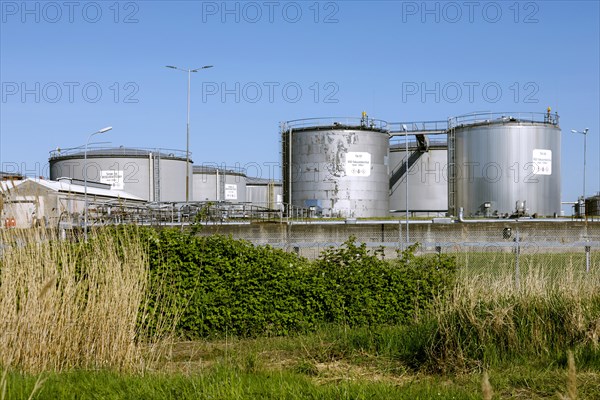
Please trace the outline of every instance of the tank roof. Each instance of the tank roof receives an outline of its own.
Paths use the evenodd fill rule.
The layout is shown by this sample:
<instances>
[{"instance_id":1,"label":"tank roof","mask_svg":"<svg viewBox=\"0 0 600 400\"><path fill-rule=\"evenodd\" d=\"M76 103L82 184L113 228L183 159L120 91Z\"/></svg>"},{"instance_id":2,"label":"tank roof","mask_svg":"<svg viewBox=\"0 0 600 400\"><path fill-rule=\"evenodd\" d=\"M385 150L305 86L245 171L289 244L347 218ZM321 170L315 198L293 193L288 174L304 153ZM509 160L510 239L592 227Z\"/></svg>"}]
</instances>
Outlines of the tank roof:
<instances>
[{"instance_id":1,"label":"tank roof","mask_svg":"<svg viewBox=\"0 0 600 400\"><path fill-rule=\"evenodd\" d=\"M498 124L515 123L540 124L559 127L559 116L556 112L553 114L549 112L545 113L531 112L483 112L481 113L472 113L449 118L448 123L448 129L470 126Z\"/></svg>"},{"instance_id":2,"label":"tank roof","mask_svg":"<svg viewBox=\"0 0 600 400\"><path fill-rule=\"evenodd\" d=\"M388 132L387 126L388 122L381 120L367 117L363 118L349 117L323 117L319 118L312 118L292 120L282 123L282 130L292 129L294 131L319 130L360 130L382 132Z\"/></svg>"},{"instance_id":3,"label":"tank roof","mask_svg":"<svg viewBox=\"0 0 600 400\"><path fill-rule=\"evenodd\" d=\"M225 167L218 167L207 165L193 165L193 174L207 174L211 175L216 173L228 175L246 176L245 171L241 168L223 166Z\"/></svg>"},{"instance_id":4,"label":"tank roof","mask_svg":"<svg viewBox=\"0 0 600 400\"><path fill-rule=\"evenodd\" d=\"M146 158L151 155L167 159L175 159L185 161L186 157L185 151L173 149L157 148L142 148L118 146L120 147L88 147L87 153L87 157L123 157ZM84 157L85 150L81 147L61 149L60 148L50 151L50 160L66 159L75 158L80 158Z\"/></svg>"}]
</instances>

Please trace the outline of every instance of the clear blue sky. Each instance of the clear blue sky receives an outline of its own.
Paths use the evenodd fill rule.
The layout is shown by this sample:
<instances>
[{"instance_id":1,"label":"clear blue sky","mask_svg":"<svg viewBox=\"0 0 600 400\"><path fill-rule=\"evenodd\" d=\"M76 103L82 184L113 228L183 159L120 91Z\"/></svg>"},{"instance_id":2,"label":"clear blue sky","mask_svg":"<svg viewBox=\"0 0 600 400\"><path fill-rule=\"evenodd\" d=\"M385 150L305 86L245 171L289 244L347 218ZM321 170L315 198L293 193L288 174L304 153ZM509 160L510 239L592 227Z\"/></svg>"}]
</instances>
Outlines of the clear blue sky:
<instances>
[{"instance_id":1,"label":"clear blue sky","mask_svg":"<svg viewBox=\"0 0 600 400\"><path fill-rule=\"evenodd\" d=\"M262 177L269 177L266 163L279 161L278 121L323 116L359 116L364 109L372 117L390 121L435 120L476 111L544 111L548 105L562 117L562 200L574 200L582 191L583 136L572 134L569 130L589 128L587 160L587 193L599 191L600 73L599 1L473 2L340 1L336 2L203 2L199 1L71 2L1 1L0 58L2 93L0 116L0 162L5 170L18 165L24 172L47 175L47 159L49 150L84 145L88 134L109 124L115 129L96 139L111 141L113 145L185 149L186 74L163 67L168 64L184 67L215 66L192 75L191 149L195 163L262 165ZM430 90L423 99L421 88Z\"/></svg>"}]
</instances>

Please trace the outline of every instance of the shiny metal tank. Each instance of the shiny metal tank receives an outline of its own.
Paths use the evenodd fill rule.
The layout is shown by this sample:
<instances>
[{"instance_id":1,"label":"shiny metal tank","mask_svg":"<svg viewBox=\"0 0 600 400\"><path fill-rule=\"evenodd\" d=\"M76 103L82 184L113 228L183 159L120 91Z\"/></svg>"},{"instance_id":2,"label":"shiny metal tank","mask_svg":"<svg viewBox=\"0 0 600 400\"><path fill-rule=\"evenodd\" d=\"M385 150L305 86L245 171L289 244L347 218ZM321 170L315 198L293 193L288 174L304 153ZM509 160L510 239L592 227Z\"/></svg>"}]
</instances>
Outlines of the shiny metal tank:
<instances>
[{"instance_id":1,"label":"shiny metal tank","mask_svg":"<svg viewBox=\"0 0 600 400\"><path fill-rule=\"evenodd\" d=\"M386 122L369 119L327 118L292 121L284 124L282 131L283 157L284 201L296 207L316 210L316 214L325 217L384 217L389 215L389 196L388 159L389 135L385 128Z\"/></svg>"},{"instance_id":2,"label":"shiny metal tank","mask_svg":"<svg viewBox=\"0 0 600 400\"><path fill-rule=\"evenodd\" d=\"M415 216L444 216L448 209L447 160L447 145L446 140L432 139L427 150L423 151L416 142L409 139L409 157L414 154L416 159L410 166L408 170L408 203L410 215ZM406 214L406 176L401 176L398 180L393 179L395 172L399 170L405 162L406 158L404 139L400 142L391 143L389 159L390 171L390 209L393 215Z\"/></svg>"},{"instance_id":3,"label":"shiny metal tank","mask_svg":"<svg viewBox=\"0 0 600 400\"><path fill-rule=\"evenodd\" d=\"M558 115L530 113L505 113L501 114L474 114L450 119L448 140L450 149L454 138L456 174L455 185L450 184L449 197L454 191L454 199L457 212L462 206L465 216L500 216L513 215L518 211L529 215L548 216L560 215L561 203L561 130L558 124Z\"/></svg>"},{"instance_id":4,"label":"shiny metal tank","mask_svg":"<svg viewBox=\"0 0 600 400\"><path fill-rule=\"evenodd\" d=\"M120 189L149 201L178 202L186 200L186 163L188 167L190 181L189 196L191 201L193 192L192 163L187 164L184 152L176 150L115 147L116 148L90 148L87 153L87 180L108 183L115 189ZM62 177L84 180L84 152L81 148L53 150L49 157L50 169L50 179L55 180Z\"/></svg>"},{"instance_id":5,"label":"shiny metal tank","mask_svg":"<svg viewBox=\"0 0 600 400\"><path fill-rule=\"evenodd\" d=\"M193 201L225 201L235 203L239 203L246 202L246 175L242 170L232 168L203 165L193 167Z\"/></svg>"}]
</instances>

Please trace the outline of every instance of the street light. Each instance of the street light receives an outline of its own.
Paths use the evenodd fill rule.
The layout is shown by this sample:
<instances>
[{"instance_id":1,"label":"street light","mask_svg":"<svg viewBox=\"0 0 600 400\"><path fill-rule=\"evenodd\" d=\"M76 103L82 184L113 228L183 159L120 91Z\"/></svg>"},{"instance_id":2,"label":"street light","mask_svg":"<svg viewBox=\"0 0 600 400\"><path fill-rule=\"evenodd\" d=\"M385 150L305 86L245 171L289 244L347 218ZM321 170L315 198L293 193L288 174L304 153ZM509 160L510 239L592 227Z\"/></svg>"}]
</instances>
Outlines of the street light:
<instances>
[{"instance_id":1,"label":"street light","mask_svg":"<svg viewBox=\"0 0 600 400\"><path fill-rule=\"evenodd\" d=\"M586 144L587 134L589 130L589 128L585 128L583 131L571 130L572 133L576 133L583 134L584 136L584 148L583 167L583 204L585 204L586 181Z\"/></svg>"},{"instance_id":2,"label":"street light","mask_svg":"<svg viewBox=\"0 0 600 400\"><path fill-rule=\"evenodd\" d=\"M88 237L87 230L88 211L87 188L87 151L89 142L94 135L100 134L112 130L112 127L106 127L90 134L86 143L84 153L84 169L83 173L84 177L84 240L87 242Z\"/></svg>"},{"instance_id":3,"label":"street light","mask_svg":"<svg viewBox=\"0 0 600 400\"><path fill-rule=\"evenodd\" d=\"M191 69L180 68L175 66L169 65L167 68L173 69L189 73L188 74L187 101L187 123L186 146L186 203L190 202L189 201L189 161L189 147L190 125L190 90L191 72L197 72L202 69L206 69L214 67L211 65L207 65L199 68Z\"/></svg>"}]
</instances>

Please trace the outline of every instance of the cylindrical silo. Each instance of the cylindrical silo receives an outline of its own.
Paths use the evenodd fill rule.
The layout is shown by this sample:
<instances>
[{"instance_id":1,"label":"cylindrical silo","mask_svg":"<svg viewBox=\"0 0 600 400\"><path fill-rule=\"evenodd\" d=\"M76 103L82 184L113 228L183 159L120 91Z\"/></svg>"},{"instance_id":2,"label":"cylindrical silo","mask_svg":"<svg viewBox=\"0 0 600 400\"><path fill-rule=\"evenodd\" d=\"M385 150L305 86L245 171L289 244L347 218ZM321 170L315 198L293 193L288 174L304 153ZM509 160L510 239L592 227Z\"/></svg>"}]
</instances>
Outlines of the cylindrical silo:
<instances>
[{"instance_id":1,"label":"cylindrical silo","mask_svg":"<svg viewBox=\"0 0 600 400\"><path fill-rule=\"evenodd\" d=\"M236 203L241 203L246 202L246 176L244 172L238 169L225 167L218 167L207 165L193 166L193 180L194 184L193 201L224 201Z\"/></svg>"},{"instance_id":2,"label":"cylindrical silo","mask_svg":"<svg viewBox=\"0 0 600 400\"><path fill-rule=\"evenodd\" d=\"M283 202L282 187L282 182L264 178L247 177L246 198L246 202L257 207L275 210L280 210Z\"/></svg>"},{"instance_id":3,"label":"cylindrical silo","mask_svg":"<svg viewBox=\"0 0 600 400\"><path fill-rule=\"evenodd\" d=\"M390 209L393 214L406 213L406 206L407 191L406 184L408 178L408 206L410 214L414 216L444 216L448 209L448 189L446 173L447 169L447 143L445 139L438 139L434 137L428 141L426 147L417 141L408 141L408 158L406 151L405 143L395 142L390 145L389 165L390 169ZM408 163L408 174L406 174L406 167Z\"/></svg>"},{"instance_id":4,"label":"cylindrical silo","mask_svg":"<svg viewBox=\"0 0 600 400\"><path fill-rule=\"evenodd\" d=\"M313 215L321 215L325 217L384 217L389 215L389 199L388 158L389 136L385 122L371 119L326 118L290 121L282 125L282 142L284 193L284 202L294 207L314 210Z\"/></svg>"},{"instance_id":5,"label":"cylindrical silo","mask_svg":"<svg viewBox=\"0 0 600 400\"><path fill-rule=\"evenodd\" d=\"M561 143L561 132L558 122L558 115L547 113L504 113L500 114L472 114L449 119L448 141L450 161L455 166L449 169L449 200L455 213L462 208L465 216L495 216L528 215L549 216L560 215L561 203L561 179L560 175Z\"/></svg>"},{"instance_id":6,"label":"cylindrical silo","mask_svg":"<svg viewBox=\"0 0 600 400\"><path fill-rule=\"evenodd\" d=\"M189 176L189 199L192 200L193 187L192 170L192 160L187 164L185 152L168 149L152 149L117 147L115 148L92 148L87 150L87 180L111 184L113 188L122 190L151 202L178 202L186 200L186 163ZM50 179L55 180L61 177L66 177L84 181L84 152L79 148L52 151L49 159L50 167Z\"/></svg>"}]
</instances>

